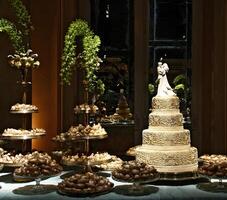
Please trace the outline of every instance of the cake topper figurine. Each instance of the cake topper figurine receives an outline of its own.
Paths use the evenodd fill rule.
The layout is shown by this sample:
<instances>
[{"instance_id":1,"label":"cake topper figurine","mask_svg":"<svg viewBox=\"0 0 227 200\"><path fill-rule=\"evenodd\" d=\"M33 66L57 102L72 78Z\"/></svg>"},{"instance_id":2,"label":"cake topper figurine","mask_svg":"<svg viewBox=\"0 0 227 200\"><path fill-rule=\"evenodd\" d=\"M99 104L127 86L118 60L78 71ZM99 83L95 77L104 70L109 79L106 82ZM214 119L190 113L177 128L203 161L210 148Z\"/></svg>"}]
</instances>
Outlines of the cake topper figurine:
<instances>
[{"instance_id":1,"label":"cake topper figurine","mask_svg":"<svg viewBox=\"0 0 227 200\"><path fill-rule=\"evenodd\" d=\"M161 62L158 62L157 70L158 74L158 79L159 83L158 88L157 96L173 96L177 95L173 92L173 90L169 84L167 79L167 75L166 75L169 70L169 68L167 64L160 61Z\"/></svg>"}]
</instances>

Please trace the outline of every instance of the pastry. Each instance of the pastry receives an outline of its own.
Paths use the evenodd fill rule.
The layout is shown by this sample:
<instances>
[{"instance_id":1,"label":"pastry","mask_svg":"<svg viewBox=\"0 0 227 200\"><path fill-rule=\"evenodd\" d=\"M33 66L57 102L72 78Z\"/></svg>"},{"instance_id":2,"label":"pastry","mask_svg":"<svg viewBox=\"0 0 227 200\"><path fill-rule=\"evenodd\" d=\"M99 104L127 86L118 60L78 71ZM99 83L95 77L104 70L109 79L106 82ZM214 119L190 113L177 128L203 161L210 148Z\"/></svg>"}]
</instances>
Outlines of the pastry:
<instances>
[{"instance_id":1,"label":"pastry","mask_svg":"<svg viewBox=\"0 0 227 200\"><path fill-rule=\"evenodd\" d=\"M136 161L125 161L121 166L121 167L113 171L112 174L113 178L118 179L116 180L130 181L128 182L135 181L144 181L152 179L157 178L158 174L157 170L152 166L148 166L148 165L144 163L140 163Z\"/></svg>"},{"instance_id":2,"label":"pastry","mask_svg":"<svg viewBox=\"0 0 227 200\"><path fill-rule=\"evenodd\" d=\"M33 177L42 176L50 176L55 175L61 172L63 169L56 161L51 159L51 158L48 154L44 153L34 152L33 153L29 155L27 161L22 167L15 169L14 174L17 176Z\"/></svg>"},{"instance_id":3,"label":"pastry","mask_svg":"<svg viewBox=\"0 0 227 200\"><path fill-rule=\"evenodd\" d=\"M69 132L62 133L53 137L53 140L59 142L64 142L68 140L73 140L78 138L78 137L95 136L102 136L107 135L107 133L104 128L102 128L100 124L94 125L93 126L87 125L86 127L81 124L77 125L79 126L71 126L68 131Z\"/></svg>"},{"instance_id":4,"label":"pastry","mask_svg":"<svg viewBox=\"0 0 227 200\"><path fill-rule=\"evenodd\" d=\"M34 105L26 104L20 104L18 103L16 104L11 107L11 111L23 111L21 112L26 111L38 111L38 107Z\"/></svg>"},{"instance_id":5,"label":"pastry","mask_svg":"<svg viewBox=\"0 0 227 200\"><path fill-rule=\"evenodd\" d=\"M113 182L112 184L107 178L100 176L93 174L95 173L88 172L84 174L76 174L70 177L65 179L60 183L58 185L58 189L61 193L68 194L93 194L101 192L109 191L113 186Z\"/></svg>"},{"instance_id":6,"label":"pastry","mask_svg":"<svg viewBox=\"0 0 227 200\"><path fill-rule=\"evenodd\" d=\"M110 160L111 160L112 156L107 153L92 153L91 155L87 156L83 154L79 155L80 154L72 155L66 155L62 156L62 163L66 165L72 165L87 164L87 162L88 162L93 165L94 165L106 162Z\"/></svg>"},{"instance_id":7,"label":"pastry","mask_svg":"<svg viewBox=\"0 0 227 200\"><path fill-rule=\"evenodd\" d=\"M111 158L110 162L103 163L97 166L104 170L111 171L115 170L121 167L121 166L123 162L121 159L116 156L111 156Z\"/></svg>"},{"instance_id":8,"label":"pastry","mask_svg":"<svg viewBox=\"0 0 227 200\"><path fill-rule=\"evenodd\" d=\"M7 128L9 129L5 129L2 135L3 136L13 136L11 137L16 136L39 136L47 134L45 133L47 132L43 129L39 128L34 128L30 130L21 129Z\"/></svg>"},{"instance_id":9,"label":"pastry","mask_svg":"<svg viewBox=\"0 0 227 200\"><path fill-rule=\"evenodd\" d=\"M220 177L227 177L227 156L223 155L218 155L214 154L210 155L206 154L200 157L200 159L202 164L200 165L198 170L200 174L207 176Z\"/></svg>"}]
</instances>

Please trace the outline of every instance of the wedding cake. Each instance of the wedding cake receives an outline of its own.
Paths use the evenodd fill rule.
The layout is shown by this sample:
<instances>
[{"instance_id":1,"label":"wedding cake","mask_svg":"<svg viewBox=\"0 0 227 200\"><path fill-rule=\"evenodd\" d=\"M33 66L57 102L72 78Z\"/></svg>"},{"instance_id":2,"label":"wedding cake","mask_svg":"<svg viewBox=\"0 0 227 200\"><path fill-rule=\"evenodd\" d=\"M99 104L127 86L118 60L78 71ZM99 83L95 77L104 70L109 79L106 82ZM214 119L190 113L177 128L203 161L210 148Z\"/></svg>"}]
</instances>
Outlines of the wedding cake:
<instances>
[{"instance_id":1,"label":"wedding cake","mask_svg":"<svg viewBox=\"0 0 227 200\"><path fill-rule=\"evenodd\" d=\"M190 142L190 134L189 130L183 128L183 117L179 110L179 99L172 90L168 82L166 74L169 68L167 64L159 62L158 68L158 75L159 83L157 95L152 99L152 111L149 115L149 128L143 131L143 144L136 149L136 160L146 163L155 167L159 172L168 173L193 172L197 170L198 164L198 153L196 147L191 147Z\"/></svg>"}]
</instances>

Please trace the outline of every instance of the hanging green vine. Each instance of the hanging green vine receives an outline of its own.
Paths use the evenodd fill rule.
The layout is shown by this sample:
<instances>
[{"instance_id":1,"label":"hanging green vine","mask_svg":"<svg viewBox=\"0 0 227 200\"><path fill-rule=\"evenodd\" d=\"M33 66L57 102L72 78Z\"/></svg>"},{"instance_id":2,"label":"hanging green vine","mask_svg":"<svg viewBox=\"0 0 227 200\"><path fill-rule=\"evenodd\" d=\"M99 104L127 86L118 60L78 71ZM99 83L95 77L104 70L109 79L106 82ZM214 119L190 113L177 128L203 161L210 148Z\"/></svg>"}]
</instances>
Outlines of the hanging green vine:
<instances>
[{"instance_id":1,"label":"hanging green vine","mask_svg":"<svg viewBox=\"0 0 227 200\"><path fill-rule=\"evenodd\" d=\"M0 19L0 32L6 32L8 35L12 43L13 48L14 48L16 53L23 52L21 53L25 52L25 48L23 44L23 41L21 32L17 30L14 24L8 20L6 19Z\"/></svg>"},{"instance_id":2,"label":"hanging green vine","mask_svg":"<svg viewBox=\"0 0 227 200\"><path fill-rule=\"evenodd\" d=\"M21 30L25 36L29 36L29 34L31 27L31 18L26 8L21 0L9 0L10 4L14 10L15 12L15 14L18 20L18 24L21 26Z\"/></svg>"},{"instance_id":3,"label":"hanging green vine","mask_svg":"<svg viewBox=\"0 0 227 200\"><path fill-rule=\"evenodd\" d=\"M62 79L63 84L70 85L74 68L77 65L85 69L85 79L88 83L89 92L97 92L103 95L105 88L104 84L95 74L99 67L101 60L98 56L99 47L101 43L100 38L91 31L87 22L78 18L77 20L71 23L65 36L63 53L62 57L62 61L60 75ZM83 51L76 56L76 37L82 37Z\"/></svg>"},{"instance_id":4,"label":"hanging green vine","mask_svg":"<svg viewBox=\"0 0 227 200\"><path fill-rule=\"evenodd\" d=\"M4 32L7 33L12 43L12 45L16 53L24 53L27 51L24 49L29 48L29 44L28 40L29 34L31 27L31 19L29 14L26 8L21 0L9 0L9 2L15 12L15 14L17 18L17 24L21 26L18 29L14 23L6 19L2 18L0 20L0 32Z\"/></svg>"}]
</instances>

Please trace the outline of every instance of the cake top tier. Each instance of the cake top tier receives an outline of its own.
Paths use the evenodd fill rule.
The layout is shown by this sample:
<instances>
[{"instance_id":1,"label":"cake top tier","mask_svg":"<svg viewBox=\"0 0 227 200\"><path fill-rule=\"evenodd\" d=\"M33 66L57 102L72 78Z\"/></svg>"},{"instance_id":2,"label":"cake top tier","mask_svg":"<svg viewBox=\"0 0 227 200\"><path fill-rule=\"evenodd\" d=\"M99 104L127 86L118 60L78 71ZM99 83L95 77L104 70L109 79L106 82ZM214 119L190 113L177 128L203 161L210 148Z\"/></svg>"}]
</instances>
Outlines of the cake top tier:
<instances>
[{"instance_id":1,"label":"cake top tier","mask_svg":"<svg viewBox=\"0 0 227 200\"><path fill-rule=\"evenodd\" d=\"M153 96L152 103L152 108L153 110L162 109L166 110L173 109L179 109L179 98L176 96L155 96L154 98Z\"/></svg>"}]
</instances>

